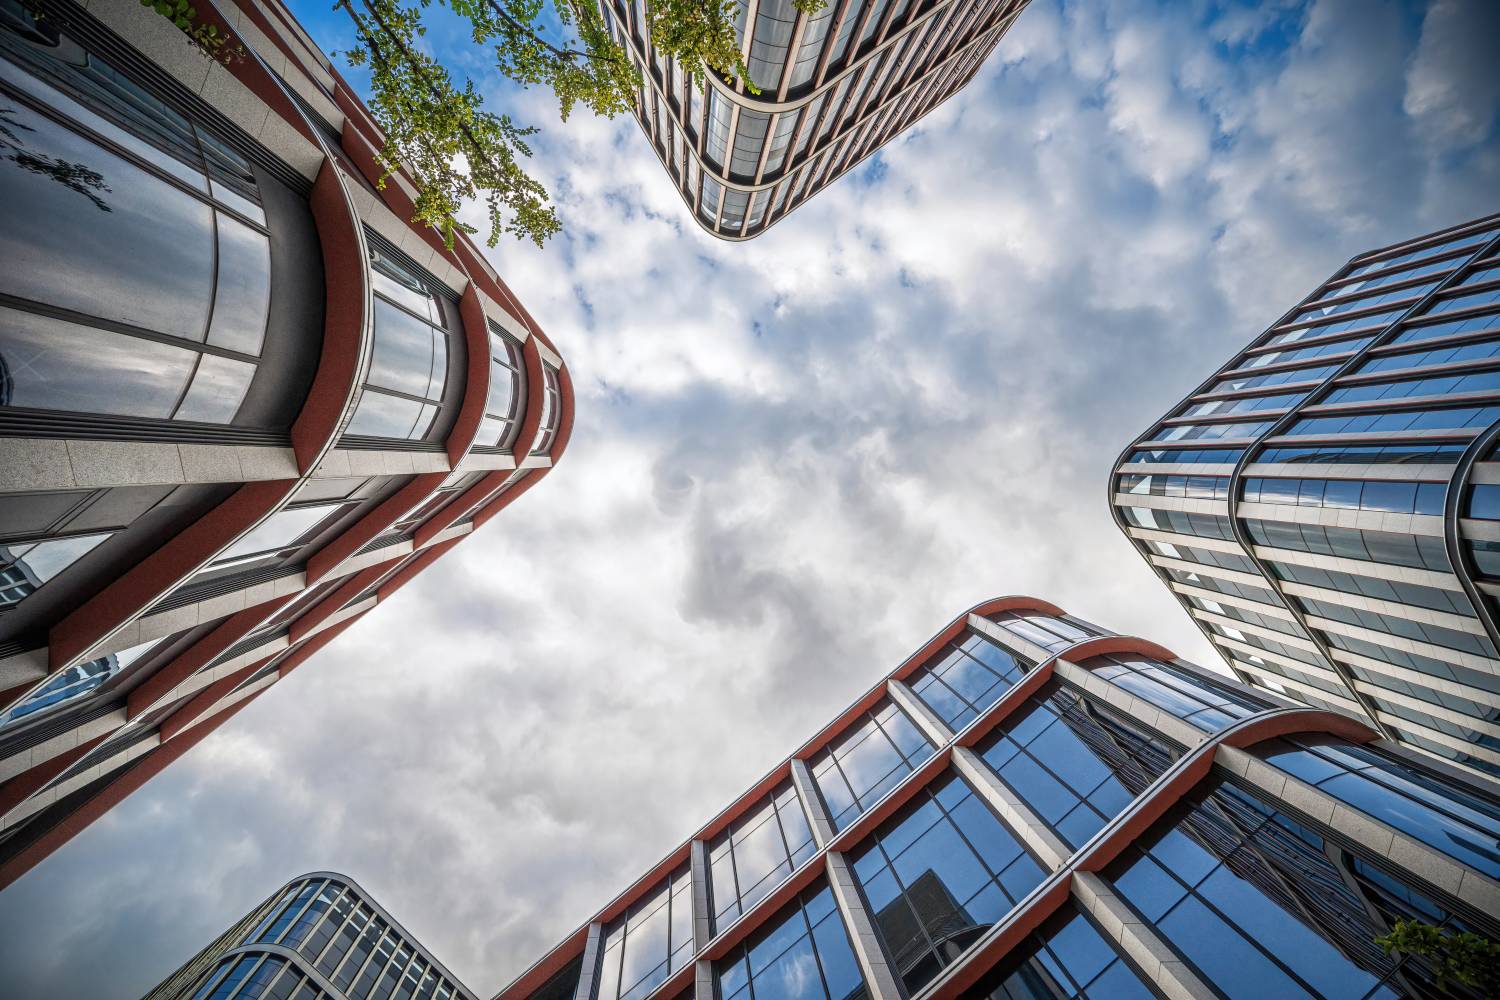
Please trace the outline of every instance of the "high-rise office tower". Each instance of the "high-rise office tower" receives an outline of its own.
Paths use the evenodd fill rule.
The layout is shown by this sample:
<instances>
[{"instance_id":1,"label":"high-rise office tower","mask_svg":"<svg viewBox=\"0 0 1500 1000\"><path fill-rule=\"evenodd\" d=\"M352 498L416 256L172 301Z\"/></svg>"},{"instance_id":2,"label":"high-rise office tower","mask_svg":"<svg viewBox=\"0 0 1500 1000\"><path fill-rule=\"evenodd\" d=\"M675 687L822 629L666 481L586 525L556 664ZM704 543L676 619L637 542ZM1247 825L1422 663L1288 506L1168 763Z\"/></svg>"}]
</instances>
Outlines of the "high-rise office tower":
<instances>
[{"instance_id":1,"label":"high-rise office tower","mask_svg":"<svg viewBox=\"0 0 1500 1000\"><path fill-rule=\"evenodd\" d=\"M398 175L376 190L375 129L358 99L277 2L196 3L199 18L230 33L247 54L226 67L204 57L169 20L133 1L0 3L0 503L0 887L8 883L186 750L542 478L567 445L572 417L569 375L550 342L468 240L448 252L433 232L409 225L413 186Z\"/></svg>"},{"instance_id":2,"label":"high-rise office tower","mask_svg":"<svg viewBox=\"0 0 1500 1000\"><path fill-rule=\"evenodd\" d=\"M1009 598L986 602L956 620L497 995L497 1000L944 1000L961 996L1130 998L1435 997L1442 995L1425 960L1384 953L1374 940L1404 918L1497 937L1500 920L1500 800L1461 771L1400 747L1349 715L1302 706L1184 662L1153 642L1104 632L1039 599ZM1457 997L1478 994L1450 983Z\"/></svg>"},{"instance_id":3,"label":"high-rise office tower","mask_svg":"<svg viewBox=\"0 0 1500 1000\"><path fill-rule=\"evenodd\" d=\"M145 1000L436 1000L475 1000L475 996L363 889L346 876L328 871L301 876L279 889L146 995Z\"/></svg>"},{"instance_id":4,"label":"high-rise office tower","mask_svg":"<svg viewBox=\"0 0 1500 1000\"><path fill-rule=\"evenodd\" d=\"M636 104L637 119L699 225L728 241L751 238L768 228L965 86L1029 0L830 0L814 14L800 13L790 0L740 0L737 29L754 94L743 82L728 84L711 72L683 67L661 56L650 43L643 0L598 0L610 32L643 74Z\"/></svg>"},{"instance_id":5,"label":"high-rise office tower","mask_svg":"<svg viewBox=\"0 0 1500 1000\"><path fill-rule=\"evenodd\" d=\"M1494 454L1500 427L1500 217L1494 216L1354 257L1123 451L1111 480L1111 503L1119 525L1241 679L1314 704L1353 713L1391 738L1492 777L1500 775L1500 608L1500 459Z\"/></svg>"}]
</instances>

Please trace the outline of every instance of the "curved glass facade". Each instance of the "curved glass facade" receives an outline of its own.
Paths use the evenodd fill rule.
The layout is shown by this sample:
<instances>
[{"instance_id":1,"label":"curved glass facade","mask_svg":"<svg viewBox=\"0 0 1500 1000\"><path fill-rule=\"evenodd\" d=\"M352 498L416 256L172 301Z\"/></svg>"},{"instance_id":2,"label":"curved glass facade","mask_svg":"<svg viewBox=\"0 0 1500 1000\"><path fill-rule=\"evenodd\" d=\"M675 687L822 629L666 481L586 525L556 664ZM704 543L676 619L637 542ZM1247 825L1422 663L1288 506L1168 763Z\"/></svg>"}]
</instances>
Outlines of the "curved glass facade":
<instances>
[{"instance_id":1,"label":"curved glass facade","mask_svg":"<svg viewBox=\"0 0 1500 1000\"><path fill-rule=\"evenodd\" d=\"M320 874L292 881L146 996L150 1000L438 1000L475 1000L474 996L359 887L340 875Z\"/></svg>"},{"instance_id":2,"label":"curved glass facade","mask_svg":"<svg viewBox=\"0 0 1500 1000\"><path fill-rule=\"evenodd\" d=\"M1358 714L1394 739L1483 775L1500 776L1500 653L1500 612L1493 593L1500 594L1500 532L1485 505L1500 422L1500 302L1490 293L1500 285L1500 225L1491 217L1361 255L1343 267L1122 454L1111 488L1118 522L1243 680L1317 706ZM1251 447L1215 454L1174 444L1212 435L1254 438ZM1173 467L1215 461L1212 478ZM1263 411L1275 418L1246 422L1243 414ZM1231 600L1208 600L1202 590L1216 591Z\"/></svg>"},{"instance_id":3,"label":"curved glass facade","mask_svg":"<svg viewBox=\"0 0 1500 1000\"><path fill-rule=\"evenodd\" d=\"M1500 932L1493 909L1500 815L1484 786L1418 764L1416 754L1382 744L1343 714L1286 710L1294 704L1163 654L1148 642L1115 636L1027 598L1008 598L980 606L956 620L758 784L761 794L743 796L657 866L672 875L631 888L495 997L499 1000L611 1000L625 995L627 978L651 983L648 999L869 996L874 1000L943 996L1019 998L1190 996L1441 997L1424 960L1384 953L1374 940L1413 916L1449 931ZM651 943L630 977L610 971L628 951L632 925ZM699 930L691 944L673 928L685 901ZM602 952L606 969L597 983L585 972ZM1090 656L1085 645L1103 639L1114 652ZM1029 696L1002 700L1022 681Z\"/></svg>"},{"instance_id":4,"label":"curved glass facade","mask_svg":"<svg viewBox=\"0 0 1500 1000\"><path fill-rule=\"evenodd\" d=\"M761 233L966 85L1024 7L1028 0L946 0L927 4L898 0L833 0L811 14L799 13L789 0L758 0L751 18L749 3L739 3L737 32L744 46L749 79L759 94L742 84L729 85L663 59L650 42L642 3L599 0L606 27L646 78L637 98L636 117L694 217L708 231L724 239L746 239Z\"/></svg>"}]
</instances>

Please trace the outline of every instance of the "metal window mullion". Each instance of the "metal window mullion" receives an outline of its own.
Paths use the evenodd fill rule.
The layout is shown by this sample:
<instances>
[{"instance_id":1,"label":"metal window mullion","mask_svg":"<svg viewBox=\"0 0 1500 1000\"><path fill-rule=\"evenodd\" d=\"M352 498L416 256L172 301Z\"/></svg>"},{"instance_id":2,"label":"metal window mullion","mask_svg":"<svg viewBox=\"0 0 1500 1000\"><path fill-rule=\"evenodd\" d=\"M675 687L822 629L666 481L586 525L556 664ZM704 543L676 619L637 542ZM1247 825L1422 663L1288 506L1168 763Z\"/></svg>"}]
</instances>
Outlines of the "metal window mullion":
<instances>
[{"instance_id":1,"label":"metal window mullion","mask_svg":"<svg viewBox=\"0 0 1500 1000\"><path fill-rule=\"evenodd\" d=\"M767 113L767 124L756 166L752 174L752 184L761 185L770 150L774 144L776 129L783 115L797 113L799 109L792 109L786 111ZM747 203L746 219L749 215L749 207Z\"/></svg>"},{"instance_id":2,"label":"metal window mullion","mask_svg":"<svg viewBox=\"0 0 1500 1000\"><path fill-rule=\"evenodd\" d=\"M737 95L744 96L748 94L748 63L751 57L750 53L758 19L759 0L746 0L746 8L743 35L740 50L741 58L746 66L746 79L736 80L734 89Z\"/></svg>"},{"instance_id":3,"label":"metal window mullion","mask_svg":"<svg viewBox=\"0 0 1500 1000\"><path fill-rule=\"evenodd\" d=\"M1384 736L1400 743L1399 737L1381 715L1369 695L1358 689L1351 669L1333 656L1331 648L1320 632L1309 625L1305 615L1290 601L1279 580L1255 551L1252 539L1238 511L1243 477L1254 456L1264 451L1266 440L1291 427L1303 411L1329 392L1339 378L1358 369L1373 347L1387 343L1402 329L1404 324L1474 268L1475 262L1500 245L1500 234L1477 246L1466 263L1459 265L1377 333L1325 380L1321 389L1310 392L1245 448L1231 473L1228 514L1232 529L1247 557L1267 580L1270 589L1278 595L1292 613L1295 622L1303 628L1319 653L1336 672L1352 697ZM1490 633L1495 624L1480 615L1492 642L1500 645L1500 632ZM1457 501L1450 480L1448 497L1445 501L1445 515L1452 503L1455 514ZM1462 584L1468 572L1459 573L1460 566L1450 566ZM1469 455L1484 432L1471 441ZM1304 307L1300 302L1292 314Z\"/></svg>"},{"instance_id":4,"label":"metal window mullion","mask_svg":"<svg viewBox=\"0 0 1500 1000\"><path fill-rule=\"evenodd\" d=\"M226 995L225 1000L233 1000L246 997L244 990L246 986L253 978L257 970L266 962L267 956L262 953L254 959L253 963L230 994ZM252 956L241 954L240 961ZM233 964L238 965L238 960Z\"/></svg>"},{"instance_id":5,"label":"metal window mullion","mask_svg":"<svg viewBox=\"0 0 1500 1000\"><path fill-rule=\"evenodd\" d=\"M892 66L890 73L878 89L875 99L883 104L888 96L898 91L931 27L930 21L920 29L917 36L911 39L896 64Z\"/></svg>"},{"instance_id":6,"label":"metal window mullion","mask_svg":"<svg viewBox=\"0 0 1500 1000\"><path fill-rule=\"evenodd\" d=\"M895 12L899 4L899 0L892 2L887 2L881 16L881 20L874 37L872 52L878 52L886 41L887 36L895 17Z\"/></svg>"},{"instance_id":7,"label":"metal window mullion","mask_svg":"<svg viewBox=\"0 0 1500 1000\"><path fill-rule=\"evenodd\" d=\"M279 944L307 911L315 904L323 888L327 884L326 880L318 880L318 887L287 923L276 939L268 943ZM308 880L304 884L311 884L313 880Z\"/></svg>"},{"instance_id":8,"label":"metal window mullion","mask_svg":"<svg viewBox=\"0 0 1500 1000\"><path fill-rule=\"evenodd\" d=\"M806 13L799 10L796 14L793 32L789 41L780 80L776 90L776 101L785 102L790 83L807 25L810 19Z\"/></svg>"},{"instance_id":9,"label":"metal window mullion","mask_svg":"<svg viewBox=\"0 0 1500 1000\"><path fill-rule=\"evenodd\" d=\"M833 47L852 6L860 0L842 0L840 8L833 24L825 35L811 83L814 93L825 85L828 66Z\"/></svg>"}]
</instances>

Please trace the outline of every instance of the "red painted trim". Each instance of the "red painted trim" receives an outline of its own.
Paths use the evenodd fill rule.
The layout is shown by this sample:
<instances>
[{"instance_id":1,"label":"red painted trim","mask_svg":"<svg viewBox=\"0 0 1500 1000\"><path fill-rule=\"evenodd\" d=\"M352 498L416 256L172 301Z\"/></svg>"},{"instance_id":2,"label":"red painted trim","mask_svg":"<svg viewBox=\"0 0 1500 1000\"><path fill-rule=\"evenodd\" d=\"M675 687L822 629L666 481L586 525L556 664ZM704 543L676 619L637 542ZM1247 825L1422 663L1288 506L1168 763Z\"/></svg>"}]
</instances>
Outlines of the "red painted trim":
<instances>
[{"instance_id":1,"label":"red painted trim","mask_svg":"<svg viewBox=\"0 0 1500 1000\"><path fill-rule=\"evenodd\" d=\"M321 245L325 291L325 307L323 340L319 363L306 401L290 432L300 471L306 474L315 467L340 430L354 402L366 358L372 346L373 333L370 318L370 291L366 250L358 220L332 162L324 160L309 201Z\"/></svg>"},{"instance_id":2,"label":"red painted trim","mask_svg":"<svg viewBox=\"0 0 1500 1000\"><path fill-rule=\"evenodd\" d=\"M559 463L570 441L574 424L574 405L575 401L573 385L569 371L565 367L558 369L559 397L559 421L558 428L548 452L548 456L553 467Z\"/></svg>"},{"instance_id":3,"label":"red painted trim","mask_svg":"<svg viewBox=\"0 0 1500 1000\"><path fill-rule=\"evenodd\" d=\"M992 938L980 942L964 959L951 978L944 981L923 1000L957 1000L973 987L1011 951L1019 945L1066 902L1070 895L1072 878L1069 872L1049 881L1040 895L1030 899L1024 907L1013 912L1005 921L999 933Z\"/></svg>"},{"instance_id":4,"label":"red painted trim","mask_svg":"<svg viewBox=\"0 0 1500 1000\"><path fill-rule=\"evenodd\" d=\"M383 602L413 578L440 558L467 535L430 546L415 555L383 584L377 592L379 600Z\"/></svg>"},{"instance_id":5,"label":"red painted trim","mask_svg":"<svg viewBox=\"0 0 1500 1000\"><path fill-rule=\"evenodd\" d=\"M462 459L473 445L484 415L492 369L488 322L472 280L461 297L459 310L467 352L466 388L456 419L446 443L446 448L450 466L456 469Z\"/></svg>"},{"instance_id":6,"label":"red painted trim","mask_svg":"<svg viewBox=\"0 0 1500 1000\"><path fill-rule=\"evenodd\" d=\"M380 578L390 568L385 564L378 564L356 573L315 604L292 622L289 637L292 645L299 643L317 630L320 625L342 610L344 604Z\"/></svg>"},{"instance_id":7,"label":"red painted trim","mask_svg":"<svg viewBox=\"0 0 1500 1000\"><path fill-rule=\"evenodd\" d=\"M857 817L850 825L836 835L826 849L831 852L847 852L883 823L916 797L951 764L952 746L944 746L894 788Z\"/></svg>"},{"instance_id":8,"label":"red painted trim","mask_svg":"<svg viewBox=\"0 0 1500 1000\"><path fill-rule=\"evenodd\" d=\"M248 529L279 508L296 486L293 480L244 483L230 497L124 573L52 627L49 633L50 668L55 671L76 661L110 635L145 612L151 605L171 592Z\"/></svg>"},{"instance_id":9,"label":"red painted trim","mask_svg":"<svg viewBox=\"0 0 1500 1000\"><path fill-rule=\"evenodd\" d=\"M790 775L790 761L808 758L885 695L888 680L903 679L967 628L969 614L987 615L1009 610L1026 610L1061 616L1066 613L1049 602L1022 596L1009 596L981 602L956 617L899 666L853 703L841 716L771 770L659 863L653 873L669 867L669 862L686 854L693 840L711 840L746 813ZM588 924L602 918L596 916L497 994L493 1000L522 1000L582 950ZM645 878L636 881L600 912L620 912L644 896L656 884ZM811 882L811 875L792 888L799 875L769 896L786 901ZM1050 660L1044 673L1040 668L1016 687L1039 686L1050 676ZM927 783L908 782L900 787L909 790L891 806L892 811ZM675 977L653 992L652 996L670 996ZM982 718L991 719L991 727L1003 716L995 706ZM748 914L733 925L738 927L747 922ZM476 514L476 528L483 522ZM761 904L751 912L762 913ZM716 949L713 958L723 953Z\"/></svg>"},{"instance_id":10,"label":"red painted trim","mask_svg":"<svg viewBox=\"0 0 1500 1000\"><path fill-rule=\"evenodd\" d=\"M522 353L525 370L526 386L525 409L512 449L518 467L530 453L538 437L545 386L542 362L535 337L529 337L522 346Z\"/></svg>"},{"instance_id":11,"label":"red painted trim","mask_svg":"<svg viewBox=\"0 0 1500 1000\"><path fill-rule=\"evenodd\" d=\"M888 679L905 680L945 646L966 631L969 614L975 614L984 617L1008 611L1038 612L1058 617L1064 616L1066 612L1051 603L1027 596L1015 595L994 599L978 604L951 622L903 662L889 675Z\"/></svg>"},{"instance_id":12,"label":"red painted trim","mask_svg":"<svg viewBox=\"0 0 1500 1000\"><path fill-rule=\"evenodd\" d=\"M32 843L0 866L0 891L9 885L176 760L254 699L260 692L256 693L222 712L216 725L199 727L180 738L161 745L129 766L116 778Z\"/></svg>"},{"instance_id":13,"label":"red painted trim","mask_svg":"<svg viewBox=\"0 0 1500 1000\"><path fill-rule=\"evenodd\" d=\"M762 799L768 796L780 785L791 778L791 758L787 758L770 771L695 833L689 840L700 840L709 841L717 837L736 821L753 809Z\"/></svg>"},{"instance_id":14,"label":"red painted trim","mask_svg":"<svg viewBox=\"0 0 1500 1000\"><path fill-rule=\"evenodd\" d=\"M307 561L306 580L309 587L323 581L343 563L392 526L404 515L431 497L447 477L447 472L416 474L403 486L318 550Z\"/></svg>"},{"instance_id":15,"label":"red painted trim","mask_svg":"<svg viewBox=\"0 0 1500 1000\"><path fill-rule=\"evenodd\" d=\"M265 665L269 657L240 668L230 674L213 682L195 695L160 723L158 731L162 742L166 743L198 722L208 717L221 700Z\"/></svg>"},{"instance_id":16,"label":"red painted trim","mask_svg":"<svg viewBox=\"0 0 1500 1000\"><path fill-rule=\"evenodd\" d=\"M127 720L134 720L154 708L178 686L246 636L263 622L273 617L295 599L297 595L288 595L229 616L211 631L154 672L127 695Z\"/></svg>"},{"instance_id":17,"label":"red painted trim","mask_svg":"<svg viewBox=\"0 0 1500 1000\"><path fill-rule=\"evenodd\" d=\"M1210 737L1189 751L1098 836L1080 849L1073 870L1097 872L1107 865L1210 773L1218 745L1244 747L1273 737L1299 732L1324 732L1365 742L1378 736L1366 727L1345 716L1313 709L1290 708L1275 710L1243 720Z\"/></svg>"},{"instance_id":18,"label":"red painted trim","mask_svg":"<svg viewBox=\"0 0 1500 1000\"><path fill-rule=\"evenodd\" d=\"M509 480L512 470L499 470L489 473L473 485L462 491L456 499L425 520L417 529L414 536L414 545L419 549L424 547L440 534L452 526L486 500Z\"/></svg>"},{"instance_id":19,"label":"red painted trim","mask_svg":"<svg viewBox=\"0 0 1500 1000\"><path fill-rule=\"evenodd\" d=\"M113 734L108 732L92 738L68 750L32 767L16 776L0 784L0 815L4 815L40 789Z\"/></svg>"},{"instance_id":20,"label":"red painted trim","mask_svg":"<svg viewBox=\"0 0 1500 1000\"><path fill-rule=\"evenodd\" d=\"M1225 732L1220 742L1225 745L1240 749L1245 749L1265 740L1288 735L1312 732L1331 735L1359 743L1365 743L1381 740L1381 734L1358 720L1341 714L1311 709L1293 708L1270 716L1264 716L1254 720L1259 725L1233 728Z\"/></svg>"},{"instance_id":21,"label":"red painted trim","mask_svg":"<svg viewBox=\"0 0 1500 1000\"><path fill-rule=\"evenodd\" d=\"M1025 675L993 704L959 733L954 745L972 748L981 742L1052 679L1057 657L1052 657Z\"/></svg>"},{"instance_id":22,"label":"red painted trim","mask_svg":"<svg viewBox=\"0 0 1500 1000\"><path fill-rule=\"evenodd\" d=\"M583 952L586 946L589 925L585 924L572 933L497 994L496 1000L506 997L527 998Z\"/></svg>"},{"instance_id":23,"label":"red painted trim","mask_svg":"<svg viewBox=\"0 0 1500 1000\"><path fill-rule=\"evenodd\" d=\"M301 645L290 652L278 665L278 675L284 678L294 669L303 663L314 654L322 649L354 623L364 617L362 613L323 630L305 641Z\"/></svg>"},{"instance_id":24,"label":"red painted trim","mask_svg":"<svg viewBox=\"0 0 1500 1000\"><path fill-rule=\"evenodd\" d=\"M1179 658L1171 650L1142 638L1122 635L1109 635L1083 641L1064 651L1062 658L1081 667L1082 661L1093 657L1112 654L1137 654L1171 663Z\"/></svg>"},{"instance_id":25,"label":"red painted trim","mask_svg":"<svg viewBox=\"0 0 1500 1000\"><path fill-rule=\"evenodd\" d=\"M477 508L473 516L474 529L477 530L540 482L546 469L529 470L519 479Z\"/></svg>"},{"instance_id":26,"label":"red painted trim","mask_svg":"<svg viewBox=\"0 0 1500 1000\"><path fill-rule=\"evenodd\" d=\"M242 84L271 109L272 113L289 123L311 143L316 146L317 140L310 126L305 122L296 106L286 95L278 82L256 58L232 60L224 67ZM204 23L218 28L227 36L237 39L241 36L236 27L229 22L211 1L197 8L198 16ZM273 32L266 31L266 26L257 11L238 8L276 42L280 41Z\"/></svg>"},{"instance_id":27,"label":"red painted trim","mask_svg":"<svg viewBox=\"0 0 1500 1000\"><path fill-rule=\"evenodd\" d=\"M773 915L826 873L825 855L821 851L814 855L774 890L757 902L752 908L721 931L711 944L698 958L714 961L721 959L763 925L766 919ZM661 987L651 995L670 995Z\"/></svg>"}]
</instances>

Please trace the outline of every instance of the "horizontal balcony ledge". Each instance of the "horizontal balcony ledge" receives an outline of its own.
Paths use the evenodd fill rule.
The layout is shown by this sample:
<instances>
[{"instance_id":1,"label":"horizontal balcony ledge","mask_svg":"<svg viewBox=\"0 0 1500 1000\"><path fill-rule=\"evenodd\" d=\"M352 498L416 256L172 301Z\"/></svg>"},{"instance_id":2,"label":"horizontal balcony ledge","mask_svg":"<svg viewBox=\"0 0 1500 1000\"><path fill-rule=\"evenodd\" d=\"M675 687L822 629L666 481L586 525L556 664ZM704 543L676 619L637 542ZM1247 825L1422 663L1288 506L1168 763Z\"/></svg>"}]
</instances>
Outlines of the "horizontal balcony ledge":
<instances>
[{"instance_id":1,"label":"horizontal balcony ledge","mask_svg":"<svg viewBox=\"0 0 1500 1000\"><path fill-rule=\"evenodd\" d=\"M74 439L0 438L0 479L11 492L102 488L119 486L180 485L290 480L300 477L292 447Z\"/></svg>"},{"instance_id":2,"label":"horizontal balcony ledge","mask_svg":"<svg viewBox=\"0 0 1500 1000\"><path fill-rule=\"evenodd\" d=\"M447 455L441 451L421 451L344 448L334 448L327 453L312 473L312 478L319 479L407 475L452 471Z\"/></svg>"}]
</instances>

